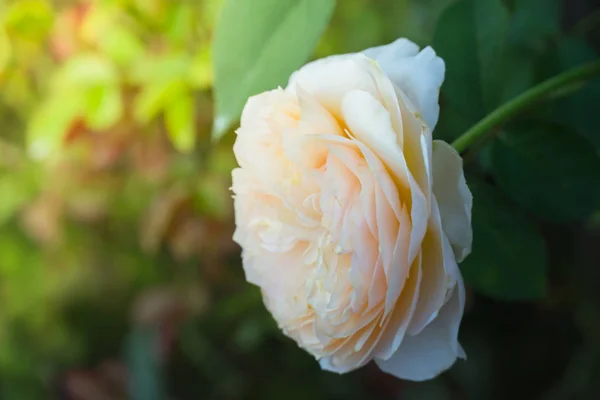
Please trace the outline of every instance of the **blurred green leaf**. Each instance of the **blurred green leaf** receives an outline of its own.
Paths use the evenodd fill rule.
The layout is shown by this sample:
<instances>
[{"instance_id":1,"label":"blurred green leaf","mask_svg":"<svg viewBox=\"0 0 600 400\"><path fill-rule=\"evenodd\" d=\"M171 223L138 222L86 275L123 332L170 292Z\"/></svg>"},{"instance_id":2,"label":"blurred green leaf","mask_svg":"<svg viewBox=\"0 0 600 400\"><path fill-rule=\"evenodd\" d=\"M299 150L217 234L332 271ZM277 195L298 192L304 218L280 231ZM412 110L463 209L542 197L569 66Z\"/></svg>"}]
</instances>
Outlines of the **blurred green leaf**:
<instances>
[{"instance_id":1,"label":"blurred green leaf","mask_svg":"<svg viewBox=\"0 0 600 400\"><path fill-rule=\"evenodd\" d=\"M176 99L186 91L186 83L181 79L175 78L170 80L159 80L147 84L137 96L134 102L134 116L137 121L143 123L147 123L158 115L168 104Z\"/></svg>"},{"instance_id":2,"label":"blurred green leaf","mask_svg":"<svg viewBox=\"0 0 600 400\"><path fill-rule=\"evenodd\" d=\"M100 131L110 128L119 121L123 113L123 103L121 95L120 87L115 85L109 85L105 86L99 86L91 88L86 91L86 121L92 129Z\"/></svg>"},{"instance_id":3,"label":"blurred green leaf","mask_svg":"<svg viewBox=\"0 0 600 400\"><path fill-rule=\"evenodd\" d=\"M83 92L77 91L73 91L67 96L57 96L49 98L46 102L41 104L37 110L33 114L29 123L27 134L27 147L31 156L36 159L42 159L49 156L59 149L68 130L75 118L81 115L84 111L86 100Z\"/></svg>"},{"instance_id":4,"label":"blurred green leaf","mask_svg":"<svg viewBox=\"0 0 600 400\"><path fill-rule=\"evenodd\" d=\"M526 215L520 212L503 199L501 193L491 186L482 182L470 183L474 201L472 212L474 239L472 252L460 266L467 284L476 290L489 296L506 300L530 300L539 298L545 295L546 285L546 254L545 243L537 228Z\"/></svg>"},{"instance_id":5,"label":"blurred green leaf","mask_svg":"<svg viewBox=\"0 0 600 400\"><path fill-rule=\"evenodd\" d=\"M135 84L145 85L159 81L162 82L185 78L191 63L191 56L185 53L177 52L165 54L141 57L130 70L131 78Z\"/></svg>"},{"instance_id":6,"label":"blurred green leaf","mask_svg":"<svg viewBox=\"0 0 600 400\"><path fill-rule=\"evenodd\" d=\"M208 88L213 83L213 73L211 59L211 49L209 46L205 46L196 53L190 65L189 78L190 84L194 87L200 89Z\"/></svg>"},{"instance_id":7,"label":"blurred green leaf","mask_svg":"<svg viewBox=\"0 0 600 400\"><path fill-rule=\"evenodd\" d=\"M195 109L194 99L191 94L179 96L173 101L166 105L165 114L165 121L167 130L171 141L177 150L184 152L192 150L195 144L196 135L195 126Z\"/></svg>"},{"instance_id":8,"label":"blurred green leaf","mask_svg":"<svg viewBox=\"0 0 600 400\"><path fill-rule=\"evenodd\" d=\"M0 74L3 74L5 69L10 61L11 57L11 44L7 34L4 28L0 25Z\"/></svg>"},{"instance_id":9,"label":"blurred green leaf","mask_svg":"<svg viewBox=\"0 0 600 400\"><path fill-rule=\"evenodd\" d=\"M111 26L108 30L104 32L99 44L102 51L110 57L113 61L119 65L127 67L140 58L144 52L144 44L136 37L134 33L124 27L116 26Z\"/></svg>"},{"instance_id":10,"label":"blurred green leaf","mask_svg":"<svg viewBox=\"0 0 600 400\"><path fill-rule=\"evenodd\" d=\"M4 223L17 212L18 212L25 203L30 200L35 193L32 183L28 182L22 174L12 172L2 171L0 178L0 193L4 194L0 197L0 225Z\"/></svg>"},{"instance_id":11,"label":"blurred green leaf","mask_svg":"<svg viewBox=\"0 0 600 400\"><path fill-rule=\"evenodd\" d=\"M5 76L8 78L2 82L2 90L0 94L4 103L12 107L24 118L31 118L31 105L38 103L34 90L34 86L27 72L22 69L10 68Z\"/></svg>"},{"instance_id":12,"label":"blurred green leaf","mask_svg":"<svg viewBox=\"0 0 600 400\"><path fill-rule=\"evenodd\" d=\"M216 100L213 134L215 138L221 137L239 116L248 97L285 83L289 75L309 58L333 11L335 4L335 0L226 0L215 31L213 47L215 79L214 86Z\"/></svg>"},{"instance_id":13,"label":"blurred green leaf","mask_svg":"<svg viewBox=\"0 0 600 400\"><path fill-rule=\"evenodd\" d=\"M188 41L193 38L193 29L195 21L194 8L195 6L190 3L184 3L180 4L175 4L170 9L169 17L167 23L166 34L174 43L184 44Z\"/></svg>"},{"instance_id":14,"label":"blurred green leaf","mask_svg":"<svg viewBox=\"0 0 600 400\"><path fill-rule=\"evenodd\" d=\"M118 74L115 68L110 61L100 55L91 53L83 53L75 56L67 61L60 69L54 78L53 87L54 91L72 90L84 87L113 84L117 82Z\"/></svg>"},{"instance_id":15,"label":"blurred green leaf","mask_svg":"<svg viewBox=\"0 0 600 400\"><path fill-rule=\"evenodd\" d=\"M18 0L9 5L4 17L4 23L9 32L13 32L22 37L33 40L43 39L51 27L54 17L52 8L48 1L42 0Z\"/></svg>"},{"instance_id":16,"label":"blurred green leaf","mask_svg":"<svg viewBox=\"0 0 600 400\"><path fill-rule=\"evenodd\" d=\"M509 197L533 214L550 221L562 221L587 217L600 206L600 159L587 141L574 134L573 130L535 124L527 124L502 132L493 147L493 171L498 183Z\"/></svg>"}]
</instances>

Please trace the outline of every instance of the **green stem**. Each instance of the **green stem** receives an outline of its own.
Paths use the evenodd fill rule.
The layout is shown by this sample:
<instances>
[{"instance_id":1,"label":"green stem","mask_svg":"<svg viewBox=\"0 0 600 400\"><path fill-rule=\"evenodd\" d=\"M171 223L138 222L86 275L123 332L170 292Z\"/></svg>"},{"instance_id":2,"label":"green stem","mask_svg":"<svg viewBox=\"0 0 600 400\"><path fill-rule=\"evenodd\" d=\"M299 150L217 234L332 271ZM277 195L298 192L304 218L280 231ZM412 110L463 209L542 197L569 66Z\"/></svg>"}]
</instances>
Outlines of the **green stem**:
<instances>
[{"instance_id":1,"label":"green stem","mask_svg":"<svg viewBox=\"0 0 600 400\"><path fill-rule=\"evenodd\" d=\"M558 90L579 82L584 82L594 76L600 74L600 61L596 61L570 70L551 78L528 90L493 111L454 141L452 145L459 153L464 151L477 140L489 132L495 127L504 123L512 118L521 111L547 95Z\"/></svg>"}]
</instances>

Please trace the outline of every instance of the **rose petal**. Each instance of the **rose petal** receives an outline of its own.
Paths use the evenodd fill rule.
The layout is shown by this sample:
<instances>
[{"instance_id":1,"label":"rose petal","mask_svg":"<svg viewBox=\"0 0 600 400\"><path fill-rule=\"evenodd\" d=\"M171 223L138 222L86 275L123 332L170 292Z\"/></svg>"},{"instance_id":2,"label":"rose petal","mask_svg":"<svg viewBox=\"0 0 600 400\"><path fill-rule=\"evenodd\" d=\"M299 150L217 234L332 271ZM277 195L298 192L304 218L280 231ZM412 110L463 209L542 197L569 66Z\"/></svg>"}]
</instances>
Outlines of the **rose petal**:
<instances>
[{"instance_id":1,"label":"rose petal","mask_svg":"<svg viewBox=\"0 0 600 400\"><path fill-rule=\"evenodd\" d=\"M444 240L437 203L434 203L433 210L429 223L428 230L423 241L422 248L422 261L421 265L423 277L420 289L420 297L412 320L409 327L408 334L413 335L419 334L437 315L440 309L445 303L448 278L446 270L452 270L452 265L446 267L446 263L455 264L454 256L451 252L448 254L444 254L442 244Z\"/></svg>"},{"instance_id":2,"label":"rose petal","mask_svg":"<svg viewBox=\"0 0 600 400\"><path fill-rule=\"evenodd\" d=\"M370 75L356 60L360 55L351 54L347 55L333 56L315 61L307 64L293 74L290 78L286 91L290 93L296 93L298 85L311 94L331 113L337 118L341 118L341 101L346 93L353 90L363 90L373 94L377 94L377 88Z\"/></svg>"},{"instance_id":3,"label":"rose petal","mask_svg":"<svg viewBox=\"0 0 600 400\"><path fill-rule=\"evenodd\" d=\"M471 252L472 240L471 218L472 200L472 195L466 183L463 171L461 157L448 143L436 140L433 145L433 191L439 205L443 229L450 242L459 263Z\"/></svg>"},{"instance_id":4,"label":"rose petal","mask_svg":"<svg viewBox=\"0 0 600 400\"><path fill-rule=\"evenodd\" d=\"M387 45L373 48L364 51L363 53L377 62L392 81L396 85L405 92L428 126L433 130L438 121L439 113L439 90L444 79L445 71L445 65L442 59L438 57L433 49L428 46L418 53L418 46L406 39L402 38Z\"/></svg>"},{"instance_id":5,"label":"rose petal","mask_svg":"<svg viewBox=\"0 0 600 400\"><path fill-rule=\"evenodd\" d=\"M422 272L420 266L421 258L420 256L415 259L410 269L410 275L398 300L382 327L382 333L374 353L375 357L383 359L389 359L397 350L403 341L420 296L419 292L422 281Z\"/></svg>"},{"instance_id":6,"label":"rose petal","mask_svg":"<svg viewBox=\"0 0 600 400\"><path fill-rule=\"evenodd\" d=\"M417 335L413 336L407 335L398 349L389 359L376 359L377 365L385 372L402 379L417 381L421 381L433 378L452 366L457 358L467 358L457 339L460 322L463 314L465 298L465 291L462 279L456 263L450 263L448 272L451 278L456 282L449 300L442 308L438 316ZM448 242L444 237L444 252L451 258L452 250Z\"/></svg>"}]
</instances>

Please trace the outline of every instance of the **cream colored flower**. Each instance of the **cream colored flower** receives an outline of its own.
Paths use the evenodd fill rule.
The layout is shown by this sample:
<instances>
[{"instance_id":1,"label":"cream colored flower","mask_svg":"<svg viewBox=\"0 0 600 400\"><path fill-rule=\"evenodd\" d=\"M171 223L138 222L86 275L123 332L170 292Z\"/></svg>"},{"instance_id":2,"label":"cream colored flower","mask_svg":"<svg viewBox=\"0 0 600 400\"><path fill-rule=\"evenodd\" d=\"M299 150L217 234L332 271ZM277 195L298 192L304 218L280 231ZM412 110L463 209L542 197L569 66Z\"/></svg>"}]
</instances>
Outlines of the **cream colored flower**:
<instances>
[{"instance_id":1,"label":"cream colored flower","mask_svg":"<svg viewBox=\"0 0 600 400\"><path fill-rule=\"evenodd\" d=\"M431 139L439 115L438 95L446 66L430 47L420 50L414 43L402 38L391 44L356 54L335 56L309 63L291 76L288 88L270 91L250 98L244 109L234 149L240 167L232 171L237 229L233 238L243 248L243 265L248 281L261 288L265 304L285 334L317 358L324 369L341 373L351 371L374 359L383 371L404 379L417 380L430 379L451 366L457 358L466 356L456 340L465 302L464 286L456 263L468 255L471 245L471 195L464 180L461 157L448 144Z\"/></svg>"}]
</instances>

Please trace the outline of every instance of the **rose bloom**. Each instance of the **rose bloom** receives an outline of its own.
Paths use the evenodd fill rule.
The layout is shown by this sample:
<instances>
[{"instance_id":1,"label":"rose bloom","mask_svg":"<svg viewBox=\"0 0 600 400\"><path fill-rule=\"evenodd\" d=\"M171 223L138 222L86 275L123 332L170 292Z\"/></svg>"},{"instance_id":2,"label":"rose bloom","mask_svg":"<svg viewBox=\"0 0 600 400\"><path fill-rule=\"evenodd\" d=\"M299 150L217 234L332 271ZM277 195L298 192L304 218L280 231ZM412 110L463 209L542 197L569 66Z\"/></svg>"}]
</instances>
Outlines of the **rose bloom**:
<instances>
[{"instance_id":1,"label":"rose bloom","mask_svg":"<svg viewBox=\"0 0 600 400\"><path fill-rule=\"evenodd\" d=\"M343 373L359 368L373 359L383 371L407 380L428 380L450 367L458 357L466 358L457 338L465 300L465 288L457 265L470 251L472 239L471 222L472 196L465 182L460 155L445 142L431 140L439 113L438 96L446 65L430 47L422 49L404 38L387 45L369 49L362 53L333 56L307 64L292 75L287 88L269 91L250 98L245 106L233 149L240 167L232 171L236 222L235 240L242 248L243 265L247 280L260 287L265 304L285 334L318 359L323 369Z\"/></svg>"}]
</instances>

